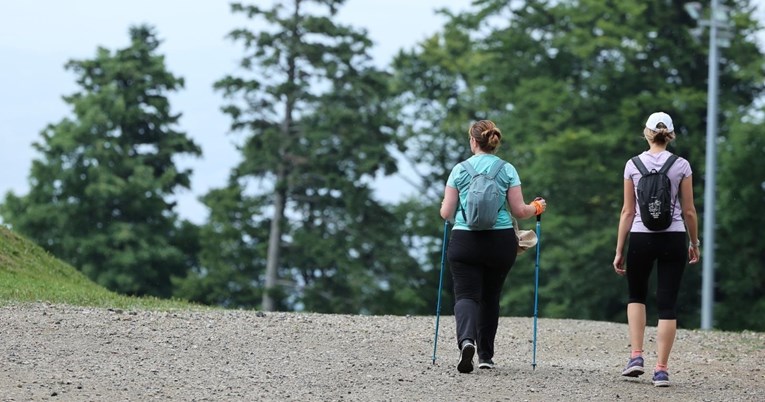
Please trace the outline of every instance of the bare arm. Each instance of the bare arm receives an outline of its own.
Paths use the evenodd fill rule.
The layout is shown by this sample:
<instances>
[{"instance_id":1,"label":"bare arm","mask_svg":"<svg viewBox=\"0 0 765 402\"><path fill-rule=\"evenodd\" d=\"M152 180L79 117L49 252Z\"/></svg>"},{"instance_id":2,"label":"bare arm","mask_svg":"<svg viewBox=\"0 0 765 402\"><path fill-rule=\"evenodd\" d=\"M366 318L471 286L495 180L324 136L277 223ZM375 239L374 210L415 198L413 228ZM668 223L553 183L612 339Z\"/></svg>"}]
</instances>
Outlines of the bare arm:
<instances>
[{"instance_id":1,"label":"bare arm","mask_svg":"<svg viewBox=\"0 0 765 402\"><path fill-rule=\"evenodd\" d=\"M458 191L455 187L445 186L444 194L444 198L442 202L440 210L440 214L442 218L451 222L455 222L454 221L459 195Z\"/></svg>"},{"instance_id":2,"label":"bare arm","mask_svg":"<svg viewBox=\"0 0 765 402\"><path fill-rule=\"evenodd\" d=\"M617 235L617 242L615 256L613 266L617 274L621 275L625 275L624 259L622 255L628 234L634 220L635 214L635 208L636 202L633 181L630 179L625 179L623 183L623 206L621 212Z\"/></svg>"},{"instance_id":3,"label":"bare arm","mask_svg":"<svg viewBox=\"0 0 765 402\"><path fill-rule=\"evenodd\" d=\"M525 203L522 192L521 185L518 186L510 187L507 192L507 201L513 216L518 219L525 219L535 215L536 213L536 208L532 205Z\"/></svg>"},{"instance_id":4,"label":"bare arm","mask_svg":"<svg viewBox=\"0 0 765 402\"><path fill-rule=\"evenodd\" d=\"M699 246L693 246L699 244L698 231L698 220L694 202L692 183L692 176L688 176L681 181L680 188L680 194L682 211L689 237L690 237L689 254L689 264L695 264L700 258Z\"/></svg>"}]
</instances>

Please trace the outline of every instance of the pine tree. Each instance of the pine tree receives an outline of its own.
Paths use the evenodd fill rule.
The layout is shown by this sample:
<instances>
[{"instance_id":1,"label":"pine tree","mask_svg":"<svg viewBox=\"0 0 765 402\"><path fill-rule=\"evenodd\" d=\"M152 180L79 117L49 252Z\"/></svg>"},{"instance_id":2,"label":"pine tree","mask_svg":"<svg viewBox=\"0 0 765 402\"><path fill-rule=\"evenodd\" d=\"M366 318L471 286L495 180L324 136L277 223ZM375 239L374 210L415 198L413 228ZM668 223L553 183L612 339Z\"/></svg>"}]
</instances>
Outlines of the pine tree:
<instances>
[{"instance_id":1,"label":"pine tree","mask_svg":"<svg viewBox=\"0 0 765 402\"><path fill-rule=\"evenodd\" d=\"M232 118L232 130L247 133L241 149L244 161L232 172L232 183L255 196L269 222L269 236L262 283L263 293L262 308L267 311L291 306L318 306L321 298L333 299L339 311L358 311L363 295L380 288L374 278L385 267L384 256L373 270L362 262L376 254L364 239L377 222L392 218L390 214L373 199L369 184L376 175L395 172L396 165L386 146L392 141L395 121L388 103L387 74L373 67L368 53L372 44L365 32L332 21L343 0L294 0L279 3L267 10L254 5L232 4L232 12L245 14L254 21L263 21L268 28L258 32L245 29L234 30L230 37L244 45L246 55L241 64L245 71L242 76L227 76L215 85L231 102L223 108ZM401 242L396 224L378 230ZM348 294L344 302L340 289L346 289ZM313 302L306 302L311 297L320 298Z\"/></svg>"},{"instance_id":2,"label":"pine tree","mask_svg":"<svg viewBox=\"0 0 765 402\"><path fill-rule=\"evenodd\" d=\"M180 115L171 111L168 94L183 88L183 80L167 71L163 56L157 52L161 42L151 26L138 26L129 29L130 45L115 52L99 47L93 59L69 61L65 67L76 74L80 91L64 98L74 115L44 129L41 140L34 145L41 157L33 162L30 177L30 192L23 196L8 195L1 211L4 219L17 231L29 237L58 257L78 268L99 284L124 294L166 296L171 294L171 276L185 274L190 260L183 251L192 228L179 222L172 197L177 189L189 188L191 171L178 169L173 159L180 155L201 155L201 150L194 142L176 128Z\"/></svg>"}]
</instances>

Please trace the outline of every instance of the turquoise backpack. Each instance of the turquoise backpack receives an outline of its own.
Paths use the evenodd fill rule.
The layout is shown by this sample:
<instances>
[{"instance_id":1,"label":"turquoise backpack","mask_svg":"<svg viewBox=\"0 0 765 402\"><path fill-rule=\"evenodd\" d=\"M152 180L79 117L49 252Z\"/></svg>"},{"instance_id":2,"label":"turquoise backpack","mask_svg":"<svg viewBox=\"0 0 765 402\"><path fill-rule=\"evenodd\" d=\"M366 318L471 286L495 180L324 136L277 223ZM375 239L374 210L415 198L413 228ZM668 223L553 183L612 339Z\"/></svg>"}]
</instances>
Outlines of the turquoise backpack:
<instances>
[{"instance_id":1,"label":"turquoise backpack","mask_svg":"<svg viewBox=\"0 0 765 402\"><path fill-rule=\"evenodd\" d=\"M468 189L468 192L464 209L461 203L462 215L468 227L473 230L487 230L492 228L495 224L497 220L499 211L506 202L500 188L495 179L500 170L503 168L506 162L500 159L493 164L488 173L478 173L467 160L460 163L466 171L471 177Z\"/></svg>"}]
</instances>

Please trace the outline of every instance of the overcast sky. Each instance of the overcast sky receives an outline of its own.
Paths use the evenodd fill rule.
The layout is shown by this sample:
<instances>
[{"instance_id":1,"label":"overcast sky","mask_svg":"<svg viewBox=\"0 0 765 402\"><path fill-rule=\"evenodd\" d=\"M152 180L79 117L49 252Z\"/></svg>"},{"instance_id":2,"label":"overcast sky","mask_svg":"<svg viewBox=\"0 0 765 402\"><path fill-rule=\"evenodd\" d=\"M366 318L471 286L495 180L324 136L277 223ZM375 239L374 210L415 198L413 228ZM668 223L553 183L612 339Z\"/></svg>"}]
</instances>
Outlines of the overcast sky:
<instances>
[{"instance_id":1,"label":"overcast sky","mask_svg":"<svg viewBox=\"0 0 765 402\"><path fill-rule=\"evenodd\" d=\"M128 26L144 23L153 25L164 42L158 52L166 56L168 71L185 79L186 88L170 97L173 111L183 113L179 127L203 148L203 158L183 160L180 164L193 168L192 189L179 195L179 213L183 217L202 224L208 211L195 199L210 189L224 185L230 169L240 159L232 144L237 135L228 134L230 119L221 113L222 96L212 90L212 84L226 74L234 73L242 47L224 38L229 31L247 22L242 15L231 14L228 1L150 0L60 0L0 1L0 146L0 203L9 190L21 196L28 191L27 179L33 157L38 158L31 146L45 126L72 114L61 98L79 90L74 81L74 75L62 68L68 60L93 58L98 45L113 50L128 46ZM379 66L385 66L400 48L410 48L443 25L444 20L432 10L445 7L455 11L467 9L471 0L348 0L338 16L342 22L367 29L375 45L373 55ZM378 196L385 201L395 200L404 191L411 193L413 189L401 181L385 180L378 184ZM765 12L761 8L758 13L765 19Z\"/></svg>"},{"instance_id":2,"label":"overcast sky","mask_svg":"<svg viewBox=\"0 0 765 402\"><path fill-rule=\"evenodd\" d=\"M231 169L240 158L232 143L238 136L228 132L230 119L219 111L223 101L221 94L212 90L212 84L226 74L233 73L242 54L241 46L224 38L228 32L247 23L245 16L230 13L229 1L147 0L38 0L36 1L0 1L0 139L0 197L4 198L8 190L22 196L28 191L28 176L33 158L39 157L30 144L40 139L40 132L47 124L56 123L72 113L61 97L80 90L74 83L74 75L62 68L69 59L93 58L98 45L114 50L128 46L128 26L143 23L153 24L163 41L158 53L165 54L169 72L185 78L186 88L170 97L173 111L183 113L179 127L202 147L203 158L185 159L180 163L194 169L191 191L183 191L179 197L179 214L199 224L205 220L207 211L196 199L212 188L224 186ZM373 56L380 66L385 66L399 49L411 47L440 28L445 21L432 10L446 6L453 10L464 10L471 0L348 0L338 16L343 23L367 29L375 44ZM380 199L393 200L400 194L388 180L377 187L385 186L387 191L377 191Z\"/></svg>"}]
</instances>

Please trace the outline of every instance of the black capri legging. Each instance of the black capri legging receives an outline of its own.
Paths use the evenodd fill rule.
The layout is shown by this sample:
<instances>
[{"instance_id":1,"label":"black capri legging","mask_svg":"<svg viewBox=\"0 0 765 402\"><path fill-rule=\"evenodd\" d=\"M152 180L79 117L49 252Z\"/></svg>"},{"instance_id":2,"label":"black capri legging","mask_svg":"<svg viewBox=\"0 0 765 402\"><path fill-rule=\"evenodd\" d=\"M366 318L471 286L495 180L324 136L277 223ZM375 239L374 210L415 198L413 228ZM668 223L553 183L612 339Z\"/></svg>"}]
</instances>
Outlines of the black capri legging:
<instances>
[{"instance_id":1,"label":"black capri legging","mask_svg":"<svg viewBox=\"0 0 765 402\"><path fill-rule=\"evenodd\" d=\"M676 304L681 281L686 264L686 232L673 232L645 233L631 232L626 262L629 293L629 303L646 303L649 280L655 261L657 265L657 307L659 319L677 319Z\"/></svg>"}]
</instances>

